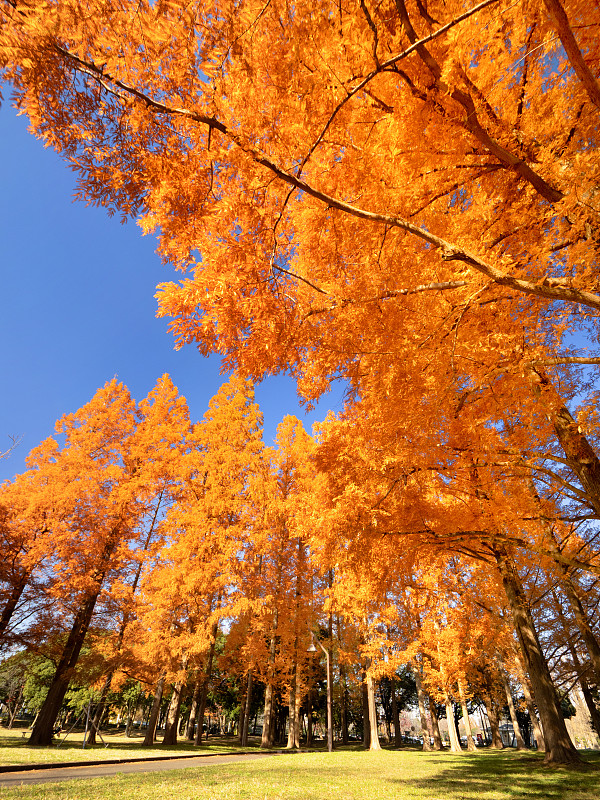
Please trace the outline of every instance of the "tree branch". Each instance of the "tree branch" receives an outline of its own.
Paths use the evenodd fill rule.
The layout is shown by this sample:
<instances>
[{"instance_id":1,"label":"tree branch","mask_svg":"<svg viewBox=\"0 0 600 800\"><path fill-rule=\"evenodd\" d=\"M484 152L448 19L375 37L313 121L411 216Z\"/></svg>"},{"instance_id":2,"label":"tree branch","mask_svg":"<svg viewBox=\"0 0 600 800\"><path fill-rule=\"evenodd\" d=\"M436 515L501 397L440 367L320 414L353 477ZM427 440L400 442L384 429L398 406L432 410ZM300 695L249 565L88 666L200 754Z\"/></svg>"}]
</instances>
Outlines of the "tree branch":
<instances>
[{"instance_id":1,"label":"tree branch","mask_svg":"<svg viewBox=\"0 0 600 800\"><path fill-rule=\"evenodd\" d=\"M91 62L85 61L58 45L54 45L57 51L76 65L76 69L84 71L104 86L108 81L123 91L130 94L156 112L174 116L180 116L206 125L222 134L241 149L256 163L266 168L283 181L330 207L365 221L400 229L420 239L439 251L443 261L458 261L471 267L498 284L529 295L581 304L600 311L600 296L584 290L560 285L550 285L550 281L534 283L511 276L466 249L445 240L426 229L413 224L401 217L369 211L332 196L316 188L280 166L243 136L229 128L215 117L185 108L169 106L152 98L139 90L113 77Z\"/></svg>"},{"instance_id":2,"label":"tree branch","mask_svg":"<svg viewBox=\"0 0 600 800\"><path fill-rule=\"evenodd\" d=\"M548 11L571 64L576 74L584 86L589 97L596 107L600 110L600 86L596 78L587 65L577 44L566 14L559 0L543 0Z\"/></svg>"}]
</instances>

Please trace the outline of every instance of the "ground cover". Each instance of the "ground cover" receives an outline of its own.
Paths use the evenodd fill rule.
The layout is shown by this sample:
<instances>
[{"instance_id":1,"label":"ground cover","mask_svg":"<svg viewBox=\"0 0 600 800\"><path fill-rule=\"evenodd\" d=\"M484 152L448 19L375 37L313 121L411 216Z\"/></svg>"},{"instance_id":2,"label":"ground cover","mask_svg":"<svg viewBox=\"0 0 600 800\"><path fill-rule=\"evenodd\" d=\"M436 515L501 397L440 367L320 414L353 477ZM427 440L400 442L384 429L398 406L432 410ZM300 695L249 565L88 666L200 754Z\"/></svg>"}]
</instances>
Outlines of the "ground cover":
<instances>
[{"instance_id":1,"label":"ground cover","mask_svg":"<svg viewBox=\"0 0 600 800\"><path fill-rule=\"evenodd\" d=\"M182 800L205 798L212 800L367 800L543 800L597 800L600 775L600 753L588 751L582 753L587 763L583 769L545 768L540 755L529 753L479 751L475 754L425 753L414 750L384 751L378 753L354 752L287 754L255 762L179 770L162 773L134 775L7 789L1 792L2 800L142 800L161 800L172 797Z\"/></svg>"},{"instance_id":2,"label":"ground cover","mask_svg":"<svg viewBox=\"0 0 600 800\"><path fill-rule=\"evenodd\" d=\"M64 733L57 737L52 747L31 747L26 743L31 731L19 728L10 730L0 729L0 766L96 760L105 760L129 758L149 758L163 755L196 754L207 752L221 753L238 750L235 739L225 739L212 737L199 747L185 742L174 745L163 745L158 742L151 748L142 748L143 734L136 734L132 737L127 737L123 734L102 734L107 747L99 740L97 745L83 749L83 731L72 731L63 742Z\"/></svg>"}]
</instances>

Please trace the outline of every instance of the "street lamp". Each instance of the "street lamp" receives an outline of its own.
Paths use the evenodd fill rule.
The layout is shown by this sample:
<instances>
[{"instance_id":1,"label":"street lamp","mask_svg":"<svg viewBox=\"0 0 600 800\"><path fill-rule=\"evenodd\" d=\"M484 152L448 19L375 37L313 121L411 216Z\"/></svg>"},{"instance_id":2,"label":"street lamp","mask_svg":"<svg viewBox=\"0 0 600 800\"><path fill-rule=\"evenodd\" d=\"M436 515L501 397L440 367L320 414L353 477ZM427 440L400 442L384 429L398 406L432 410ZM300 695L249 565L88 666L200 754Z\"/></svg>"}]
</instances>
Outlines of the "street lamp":
<instances>
[{"instance_id":1,"label":"street lamp","mask_svg":"<svg viewBox=\"0 0 600 800\"><path fill-rule=\"evenodd\" d=\"M316 642L326 656L326 680L327 702L327 746L328 752L333 752L333 726L332 703L332 678L330 653L322 644L318 638L312 632L312 641L307 650L308 653L316 653L317 649L314 642Z\"/></svg>"}]
</instances>

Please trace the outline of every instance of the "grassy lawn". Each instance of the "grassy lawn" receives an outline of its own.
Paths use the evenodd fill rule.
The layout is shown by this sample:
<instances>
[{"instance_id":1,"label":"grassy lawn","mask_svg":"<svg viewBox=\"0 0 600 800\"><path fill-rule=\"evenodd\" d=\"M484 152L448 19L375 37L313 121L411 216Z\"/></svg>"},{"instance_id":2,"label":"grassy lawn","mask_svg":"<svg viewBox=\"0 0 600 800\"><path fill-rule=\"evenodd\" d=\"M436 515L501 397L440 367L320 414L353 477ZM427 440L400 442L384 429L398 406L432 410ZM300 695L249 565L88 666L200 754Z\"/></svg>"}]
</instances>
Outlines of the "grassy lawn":
<instances>
[{"instance_id":1,"label":"grassy lawn","mask_svg":"<svg viewBox=\"0 0 600 800\"><path fill-rule=\"evenodd\" d=\"M424 753L414 750L403 751L314 753L282 755L255 762L179 770L161 773L123 776L0 790L2 800L134 800L292 800L598 800L600 793L600 753L587 751L583 755L589 766L580 770L543 768L540 755L509 752L481 752L459 756L446 753Z\"/></svg>"},{"instance_id":2,"label":"grassy lawn","mask_svg":"<svg viewBox=\"0 0 600 800\"><path fill-rule=\"evenodd\" d=\"M101 734L109 747L105 747L99 739L97 745L83 749L83 732L70 732L65 741L50 748L40 747L29 747L26 742L31 731L19 728L10 730L0 729L0 766L30 764L149 757L189 753L194 754L206 752L229 752L237 750L234 739L220 739L211 736L200 748L188 743L181 743L175 746L164 746L158 741L153 748L142 748L143 734L136 734L128 739L124 734L116 735ZM64 739L64 732L59 738Z\"/></svg>"}]
</instances>

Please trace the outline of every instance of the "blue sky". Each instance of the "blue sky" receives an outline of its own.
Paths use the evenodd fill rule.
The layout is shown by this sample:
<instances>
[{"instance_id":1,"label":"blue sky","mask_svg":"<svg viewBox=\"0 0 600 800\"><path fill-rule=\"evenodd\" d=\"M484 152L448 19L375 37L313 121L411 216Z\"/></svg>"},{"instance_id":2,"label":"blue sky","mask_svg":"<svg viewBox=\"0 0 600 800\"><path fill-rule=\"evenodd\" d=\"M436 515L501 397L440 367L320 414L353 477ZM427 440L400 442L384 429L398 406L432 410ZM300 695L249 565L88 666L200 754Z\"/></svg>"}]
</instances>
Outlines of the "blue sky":
<instances>
[{"instance_id":1,"label":"blue sky","mask_svg":"<svg viewBox=\"0 0 600 800\"><path fill-rule=\"evenodd\" d=\"M0 198L1 273L0 362L3 390L0 394L0 452L10 445L9 435L22 437L18 448L0 463L0 480L9 479L26 468L24 460L29 451L53 432L56 419L84 405L101 385L116 375L139 401L148 394L161 374L167 372L189 402L192 421L202 418L210 398L228 377L220 374L220 358L203 358L192 346L176 352L165 320L156 319L155 285L171 278L174 272L161 264L154 252L155 239L143 236L133 221L123 225L103 210L72 201L75 187L74 175L56 155L28 133L26 117L18 117L6 98L0 112L0 138L3 153ZM329 408L340 409L343 390L341 386L322 401L316 411L308 414L298 405L294 382L280 376L268 379L255 390L265 421L265 440L270 444L283 415L296 414L310 431L312 423L323 418Z\"/></svg>"}]
</instances>

